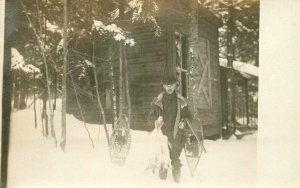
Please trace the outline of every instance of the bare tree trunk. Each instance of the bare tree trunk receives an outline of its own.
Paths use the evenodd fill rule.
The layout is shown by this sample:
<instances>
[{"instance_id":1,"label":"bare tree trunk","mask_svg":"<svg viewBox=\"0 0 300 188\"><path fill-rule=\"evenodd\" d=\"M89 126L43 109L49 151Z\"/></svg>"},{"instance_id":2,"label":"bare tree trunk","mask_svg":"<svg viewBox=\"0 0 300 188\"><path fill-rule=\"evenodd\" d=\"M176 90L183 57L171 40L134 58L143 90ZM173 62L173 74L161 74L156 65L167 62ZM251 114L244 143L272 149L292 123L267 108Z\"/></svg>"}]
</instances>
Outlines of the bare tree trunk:
<instances>
[{"instance_id":1,"label":"bare tree trunk","mask_svg":"<svg viewBox=\"0 0 300 188\"><path fill-rule=\"evenodd\" d=\"M47 106L47 93L44 93L43 98L43 107L42 116L42 120L46 121L45 122L45 136L48 137L49 131L48 125L48 121Z\"/></svg>"},{"instance_id":2,"label":"bare tree trunk","mask_svg":"<svg viewBox=\"0 0 300 188\"><path fill-rule=\"evenodd\" d=\"M246 79L244 79L245 94L245 98L246 112L246 122L249 127L249 122L250 124L249 119L249 100L248 85L248 80Z\"/></svg>"},{"instance_id":3,"label":"bare tree trunk","mask_svg":"<svg viewBox=\"0 0 300 188\"><path fill-rule=\"evenodd\" d=\"M57 72L55 72L54 88L54 99L53 106L53 110L56 110L56 106L57 92L57 83L58 85L57 80Z\"/></svg>"},{"instance_id":4,"label":"bare tree trunk","mask_svg":"<svg viewBox=\"0 0 300 188\"><path fill-rule=\"evenodd\" d=\"M78 108L79 108L80 112L84 125L85 129L87 132L90 140L92 144L93 149L94 147L94 143L92 139L89 131L86 125L84 117L82 110L81 105L79 101L77 92L76 87L72 76L70 73L70 76L73 87L75 94L76 99Z\"/></svg>"},{"instance_id":5,"label":"bare tree trunk","mask_svg":"<svg viewBox=\"0 0 300 188\"><path fill-rule=\"evenodd\" d=\"M228 100L231 102L228 104L232 105L230 106L231 112L229 122L233 127L233 133L234 133L236 129L235 115L234 88L234 84L233 86L234 80L234 72L233 67L234 53L233 40L232 42L234 26L233 9L232 1L230 6L229 4L228 11L227 32L227 55L228 67L232 69L229 70L228 89L228 90L231 94L227 95L229 96ZM228 124L227 127L228 129Z\"/></svg>"},{"instance_id":6,"label":"bare tree trunk","mask_svg":"<svg viewBox=\"0 0 300 188\"><path fill-rule=\"evenodd\" d=\"M42 135L45 136L46 136L45 131L44 122L43 111L43 107L41 101L39 102L40 112L41 117L42 129Z\"/></svg>"},{"instance_id":7,"label":"bare tree trunk","mask_svg":"<svg viewBox=\"0 0 300 188\"><path fill-rule=\"evenodd\" d=\"M126 47L127 46L123 45L123 51L124 63L125 79L126 93L127 103L128 117L129 127L131 123L131 106L130 91L129 82L128 69L128 65L126 53Z\"/></svg>"},{"instance_id":8,"label":"bare tree trunk","mask_svg":"<svg viewBox=\"0 0 300 188\"><path fill-rule=\"evenodd\" d=\"M124 82L123 77L124 79L123 72L123 67L124 61L123 63L124 58L123 54L124 44L121 40L119 43L119 120L120 122L123 112L124 105L123 107L124 100L123 102L124 93L123 88L124 90ZM125 5L125 1L123 0L119 0L119 16L121 20L124 18Z\"/></svg>"},{"instance_id":9,"label":"bare tree trunk","mask_svg":"<svg viewBox=\"0 0 300 188\"><path fill-rule=\"evenodd\" d=\"M19 79L18 69L14 74L14 100L13 98L14 102L13 104L14 108L19 109L19 92L20 88Z\"/></svg>"},{"instance_id":10,"label":"bare tree trunk","mask_svg":"<svg viewBox=\"0 0 300 188\"><path fill-rule=\"evenodd\" d=\"M113 129L114 127L115 126L116 126L118 120L117 113L117 101L116 90L114 78L114 73L112 59L112 48L113 47L109 46L109 58L110 74L111 85L112 93L111 91L112 96L113 112Z\"/></svg>"},{"instance_id":11,"label":"bare tree trunk","mask_svg":"<svg viewBox=\"0 0 300 188\"><path fill-rule=\"evenodd\" d=\"M26 101L25 103L26 95L26 90L27 86L26 79L23 78L25 77L24 73L21 73L20 76L20 94L19 105L19 109L25 109L26 107Z\"/></svg>"},{"instance_id":12,"label":"bare tree trunk","mask_svg":"<svg viewBox=\"0 0 300 188\"><path fill-rule=\"evenodd\" d=\"M63 65L62 86L62 112L61 117L62 115L61 124L62 127L61 132L61 141L60 146L63 151L65 151L66 139L66 110L67 92L66 88L67 70L67 28L67 0L64 0L64 16L63 35L63 60L64 58Z\"/></svg>"},{"instance_id":13,"label":"bare tree trunk","mask_svg":"<svg viewBox=\"0 0 300 188\"><path fill-rule=\"evenodd\" d=\"M93 44L93 53L92 57L93 65L94 76L96 89L97 98L99 109L99 111L102 116L103 123L105 131L107 141L108 147L109 145L109 136L106 124L106 118L104 109L101 101L99 92L97 76L96 65L94 58L95 54L94 43ZM101 120L101 115L100 118Z\"/></svg>"},{"instance_id":14,"label":"bare tree trunk","mask_svg":"<svg viewBox=\"0 0 300 188\"><path fill-rule=\"evenodd\" d=\"M36 74L35 70L33 75L34 79L34 85L33 89L34 103L34 116L35 124L35 128L37 128L37 123L36 108L36 97L35 82L35 78Z\"/></svg>"},{"instance_id":15,"label":"bare tree trunk","mask_svg":"<svg viewBox=\"0 0 300 188\"><path fill-rule=\"evenodd\" d=\"M123 111L123 52L122 54L123 48L123 44L124 43L120 42L119 47L119 120L121 120L121 118Z\"/></svg>"},{"instance_id":16,"label":"bare tree trunk","mask_svg":"<svg viewBox=\"0 0 300 188\"><path fill-rule=\"evenodd\" d=\"M233 125L233 135L236 131L236 87L233 83L232 88L232 97L231 95L232 99L231 97L232 103L232 110L231 117Z\"/></svg>"}]
</instances>

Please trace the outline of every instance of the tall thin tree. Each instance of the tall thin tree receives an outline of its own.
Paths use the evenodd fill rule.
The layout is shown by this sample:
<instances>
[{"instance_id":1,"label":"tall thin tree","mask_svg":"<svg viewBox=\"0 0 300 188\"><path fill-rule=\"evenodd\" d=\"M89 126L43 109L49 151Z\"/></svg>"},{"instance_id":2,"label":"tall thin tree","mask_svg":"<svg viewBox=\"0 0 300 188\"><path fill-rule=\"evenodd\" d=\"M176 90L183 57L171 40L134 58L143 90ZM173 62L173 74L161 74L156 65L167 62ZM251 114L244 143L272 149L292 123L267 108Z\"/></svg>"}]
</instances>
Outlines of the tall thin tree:
<instances>
[{"instance_id":1,"label":"tall thin tree","mask_svg":"<svg viewBox=\"0 0 300 188\"><path fill-rule=\"evenodd\" d=\"M114 72L114 71L112 59L113 54L112 53L112 47L110 44L108 51L110 71L111 88L112 103L113 113L113 126L116 126L118 120L117 113L117 102L116 89L115 82L114 77L115 79Z\"/></svg>"},{"instance_id":2,"label":"tall thin tree","mask_svg":"<svg viewBox=\"0 0 300 188\"><path fill-rule=\"evenodd\" d=\"M62 125L61 134L61 141L60 146L63 151L65 151L66 139L66 110L67 92L66 86L67 74L67 26L68 28L67 19L67 0L64 0L64 14L63 35L63 66L62 85L62 110L61 127Z\"/></svg>"},{"instance_id":3,"label":"tall thin tree","mask_svg":"<svg viewBox=\"0 0 300 188\"><path fill-rule=\"evenodd\" d=\"M126 52L126 47L124 44L123 49L123 55L124 61L125 77L125 83L126 91L127 107L128 119L129 125L130 127L131 121L131 104L130 91L129 78L128 71L129 71Z\"/></svg>"},{"instance_id":4,"label":"tall thin tree","mask_svg":"<svg viewBox=\"0 0 300 188\"><path fill-rule=\"evenodd\" d=\"M234 133L236 129L235 118L235 98L234 96L235 92L233 83L234 81L234 72L233 68L234 52L233 40L234 24L234 15L233 11L234 11L233 5L233 1L230 1L230 3L228 7L228 12L227 31L227 55L228 67L230 68L227 81L228 81L228 93L229 91L228 97L230 98L228 98L230 106L230 117L229 122L232 127L233 125L233 133Z\"/></svg>"}]
</instances>

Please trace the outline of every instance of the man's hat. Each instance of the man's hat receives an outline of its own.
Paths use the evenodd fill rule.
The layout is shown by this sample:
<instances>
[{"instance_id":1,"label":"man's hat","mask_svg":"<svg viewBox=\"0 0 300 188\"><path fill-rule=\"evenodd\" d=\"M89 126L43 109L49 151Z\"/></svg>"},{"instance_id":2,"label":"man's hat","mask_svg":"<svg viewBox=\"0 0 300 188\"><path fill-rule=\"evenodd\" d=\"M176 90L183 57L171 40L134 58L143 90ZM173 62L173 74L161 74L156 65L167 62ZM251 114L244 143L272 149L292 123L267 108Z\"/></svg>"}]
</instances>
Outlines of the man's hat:
<instances>
[{"instance_id":1,"label":"man's hat","mask_svg":"<svg viewBox=\"0 0 300 188\"><path fill-rule=\"evenodd\" d=\"M162 80L162 84L164 84L168 85L176 83L177 80L176 79L174 75L168 74L164 76Z\"/></svg>"}]
</instances>

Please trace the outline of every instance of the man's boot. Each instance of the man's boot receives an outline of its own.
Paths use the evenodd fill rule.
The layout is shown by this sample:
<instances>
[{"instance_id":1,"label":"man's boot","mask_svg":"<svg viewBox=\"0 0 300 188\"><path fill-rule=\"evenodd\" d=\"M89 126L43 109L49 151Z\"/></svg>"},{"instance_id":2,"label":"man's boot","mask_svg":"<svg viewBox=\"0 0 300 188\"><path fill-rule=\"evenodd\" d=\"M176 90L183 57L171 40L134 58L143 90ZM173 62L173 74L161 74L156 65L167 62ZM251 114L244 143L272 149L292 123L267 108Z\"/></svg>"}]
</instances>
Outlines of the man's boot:
<instances>
[{"instance_id":1,"label":"man's boot","mask_svg":"<svg viewBox=\"0 0 300 188\"><path fill-rule=\"evenodd\" d=\"M179 183L180 182L181 172L181 171L180 167L176 167L172 169L173 179L176 183Z\"/></svg>"},{"instance_id":2,"label":"man's boot","mask_svg":"<svg viewBox=\"0 0 300 188\"><path fill-rule=\"evenodd\" d=\"M166 180L167 176L168 170L167 168L161 167L159 171L159 175L160 179L165 180Z\"/></svg>"}]
</instances>

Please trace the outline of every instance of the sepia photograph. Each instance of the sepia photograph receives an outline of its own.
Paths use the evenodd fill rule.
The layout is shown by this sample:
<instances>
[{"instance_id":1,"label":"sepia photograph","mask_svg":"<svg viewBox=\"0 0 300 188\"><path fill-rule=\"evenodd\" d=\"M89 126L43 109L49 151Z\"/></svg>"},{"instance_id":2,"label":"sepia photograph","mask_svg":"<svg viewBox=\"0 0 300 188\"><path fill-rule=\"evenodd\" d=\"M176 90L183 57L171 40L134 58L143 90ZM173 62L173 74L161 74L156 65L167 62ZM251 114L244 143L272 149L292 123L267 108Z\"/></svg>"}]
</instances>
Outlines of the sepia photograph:
<instances>
[{"instance_id":1,"label":"sepia photograph","mask_svg":"<svg viewBox=\"0 0 300 188\"><path fill-rule=\"evenodd\" d=\"M259 132L258 108L259 104L260 28L260 0L72 0L13 0L5 2L5 26L7 34L5 39L9 44L9 65L4 63L6 79L4 79L5 111L8 115L2 121L9 124L8 147L1 150L7 152L7 161L1 171L6 167L5 186L10 187L256 187L257 175L257 136Z\"/></svg>"}]
</instances>

